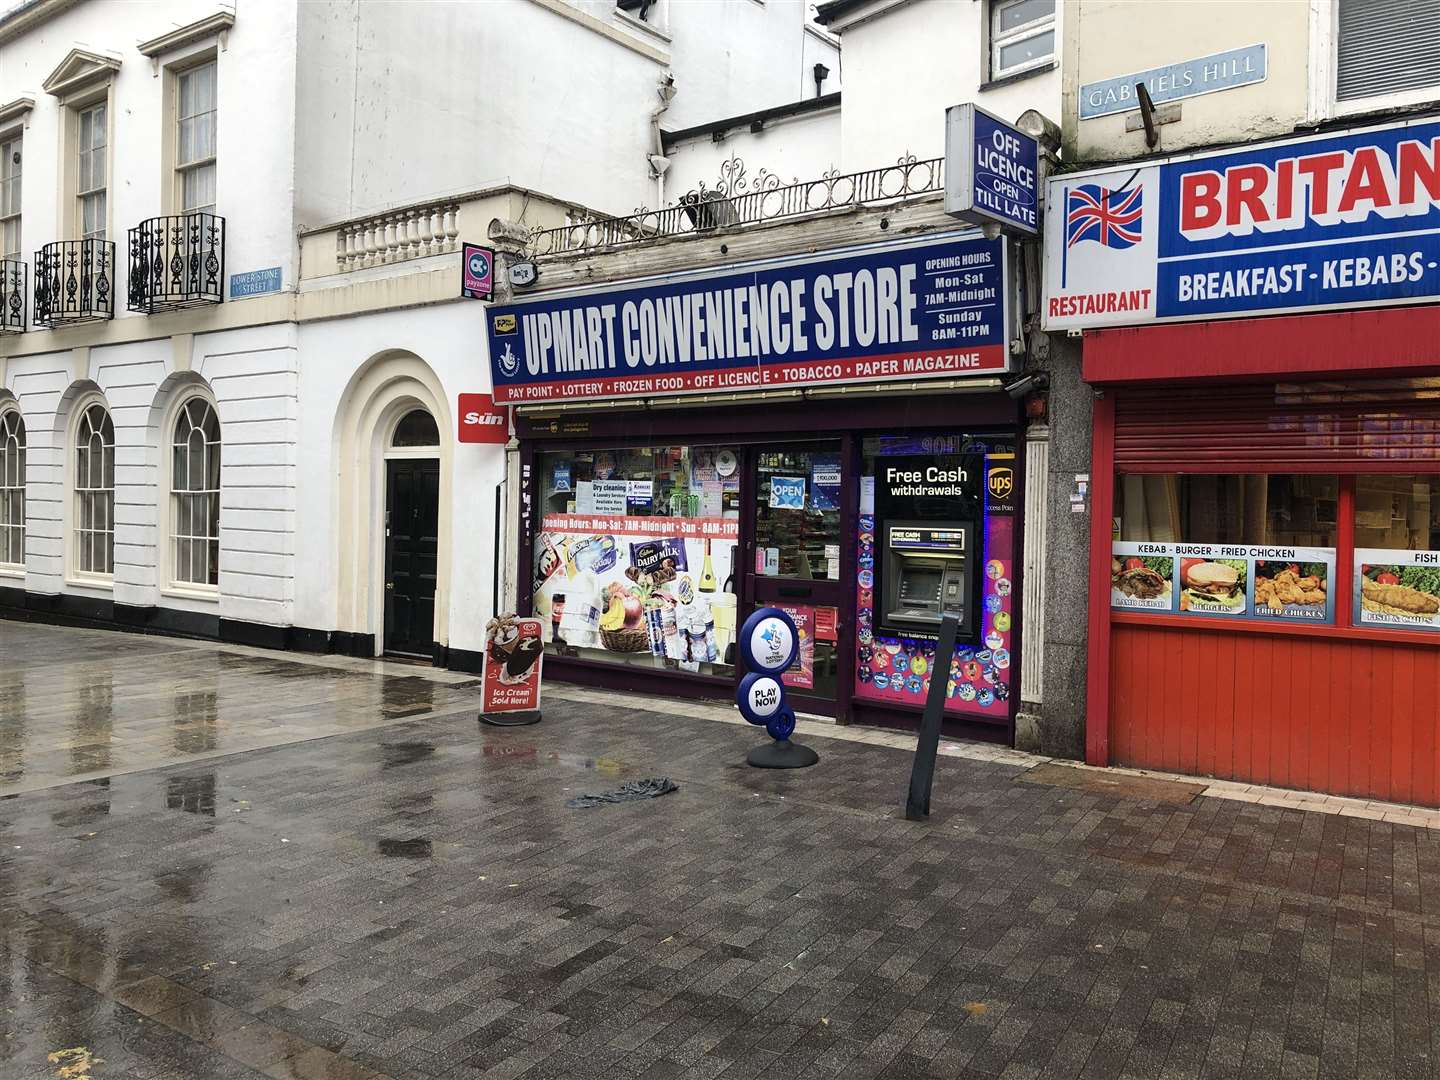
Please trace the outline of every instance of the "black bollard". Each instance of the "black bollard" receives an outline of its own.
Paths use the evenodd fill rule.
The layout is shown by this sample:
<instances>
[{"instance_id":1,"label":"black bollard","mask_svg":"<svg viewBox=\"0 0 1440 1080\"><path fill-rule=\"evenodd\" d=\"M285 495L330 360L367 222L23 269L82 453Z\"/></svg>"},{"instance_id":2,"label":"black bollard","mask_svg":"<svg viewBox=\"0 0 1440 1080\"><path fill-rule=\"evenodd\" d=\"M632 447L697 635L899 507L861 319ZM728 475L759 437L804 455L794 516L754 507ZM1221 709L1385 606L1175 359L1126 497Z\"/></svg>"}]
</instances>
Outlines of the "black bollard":
<instances>
[{"instance_id":1,"label":"black bollard","mask_svg":"<svg viewBox=\"0 0 1440 1080\"><path fill-rule=\"evenodd\" d=\"M947 688L951 675L959 623L955 615L946 613L942 617L934 664L917 742L906 806L906 819L914 821L924 820L930 813L930 800Z\"/></svg>"}]
</instances>

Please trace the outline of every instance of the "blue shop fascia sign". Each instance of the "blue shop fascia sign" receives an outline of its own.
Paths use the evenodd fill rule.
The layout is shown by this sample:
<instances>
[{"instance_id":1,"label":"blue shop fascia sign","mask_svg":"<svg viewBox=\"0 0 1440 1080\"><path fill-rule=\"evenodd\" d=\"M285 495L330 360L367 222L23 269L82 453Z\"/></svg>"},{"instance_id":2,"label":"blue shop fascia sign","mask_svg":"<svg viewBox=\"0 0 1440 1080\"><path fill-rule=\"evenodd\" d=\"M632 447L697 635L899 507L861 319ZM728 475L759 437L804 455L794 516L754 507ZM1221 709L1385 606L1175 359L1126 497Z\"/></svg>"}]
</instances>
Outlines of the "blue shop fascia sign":
<instances>
[{"instance_id":1,"label":"blue shop fascia sign","mask_svg":"<svg viewBox=\"0 0 1440 1080\"><path fill-rule=\"evenodd\" d=\"M506 403L585 400L995 374L1009 370L1010 309L1006 242L968 231L654 277L596 290L558 293L486 311L495 402Z\"/></svg>"},{"instance_id":2,"label":"blue shop fascia sign","mask_svg":"<svg viewBox=\"0 0 1440 1080\"><path fill-rule=\"evenodd\" d=\"M1050 330L1418 303L1440 299L1440 119L1429 117L1403 123L1302 138L1145 165L1055 176L1047 185L1044 324Z\"/></svg>"}]
</instances>

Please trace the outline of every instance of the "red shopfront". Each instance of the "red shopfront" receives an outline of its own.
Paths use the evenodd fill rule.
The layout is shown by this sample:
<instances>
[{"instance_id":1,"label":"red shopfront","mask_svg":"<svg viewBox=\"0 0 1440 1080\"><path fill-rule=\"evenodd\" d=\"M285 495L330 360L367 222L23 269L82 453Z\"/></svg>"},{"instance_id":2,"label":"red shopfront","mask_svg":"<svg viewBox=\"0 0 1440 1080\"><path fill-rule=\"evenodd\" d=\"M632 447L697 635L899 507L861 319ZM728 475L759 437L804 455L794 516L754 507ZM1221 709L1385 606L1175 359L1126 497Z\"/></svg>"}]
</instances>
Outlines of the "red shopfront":
<instances>
[{"instance_id":1,"label":"red shopfront","mask_svg":"<svg viewBox=\"0 0 1440 1080\"><path fill-rule=\"evenodd\" d=\"M1097 388L1094 416L1087 757L1091 763L1132 765L1377 799L1440 805L1440 308L1433 306L1085 331L1084 375Z\"/></svg>"}]
</instances>

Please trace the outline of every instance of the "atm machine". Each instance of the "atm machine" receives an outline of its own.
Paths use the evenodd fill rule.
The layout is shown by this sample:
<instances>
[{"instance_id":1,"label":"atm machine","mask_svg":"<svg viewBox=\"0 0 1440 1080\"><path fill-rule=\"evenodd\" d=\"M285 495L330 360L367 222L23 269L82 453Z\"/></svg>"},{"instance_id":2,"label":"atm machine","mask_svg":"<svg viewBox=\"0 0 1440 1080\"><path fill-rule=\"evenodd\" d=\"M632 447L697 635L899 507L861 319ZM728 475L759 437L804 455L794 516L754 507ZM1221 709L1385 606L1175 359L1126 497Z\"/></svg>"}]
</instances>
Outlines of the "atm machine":
<instances>
[{"instance_id":1,"label":"atm machine","mask_svg":"<svg viewBox=\"0 0 1440 1080\"><path fill-rule=\"evenodd\" d=\"M880 632L903 636L926 636L938 634L942 614L951 613L959 618L959 641L973 637L977 625L974 592L975 525L969 521L884 521L881 578L882 595L878 621Z\"/></svg>"}]
</instances>

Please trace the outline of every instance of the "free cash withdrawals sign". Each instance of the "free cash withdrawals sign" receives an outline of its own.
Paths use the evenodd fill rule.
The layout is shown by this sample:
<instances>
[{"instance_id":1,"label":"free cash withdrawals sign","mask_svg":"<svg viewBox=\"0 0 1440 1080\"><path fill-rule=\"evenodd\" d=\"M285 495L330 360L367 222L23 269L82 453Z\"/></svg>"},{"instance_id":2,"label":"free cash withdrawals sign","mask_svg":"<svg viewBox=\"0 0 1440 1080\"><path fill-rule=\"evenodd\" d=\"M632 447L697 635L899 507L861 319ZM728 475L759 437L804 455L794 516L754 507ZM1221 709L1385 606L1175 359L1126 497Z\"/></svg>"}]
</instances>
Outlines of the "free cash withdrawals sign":
<instances>
[{"instance_id":1,"label":"free cash withdrawals sign","mask_svg":"<svg viewBox=\"0 0 1440 1080\"><path fill-rule=\"evenodd\" d=\"M1048 181L1046 203L1044 326L1051 330L1408 304L1440 299L1440 121L1433 118L1174 159L1151 165L1060 176Z\"/></svg>"},{"instance_id":2,"label":"free cash withdrawals sign","mask_svg":"<svg viewBox=\"0 0 1440 1080\"><path fill-rule=\"evenodd\" d=\"M494 398L502 403L595 399L998 373L1008 369L1006 245L969 232L841 250L821 257L800 256L624 282L604 290L561 293L487 311Z\"/></svg>"}]
</instances>

